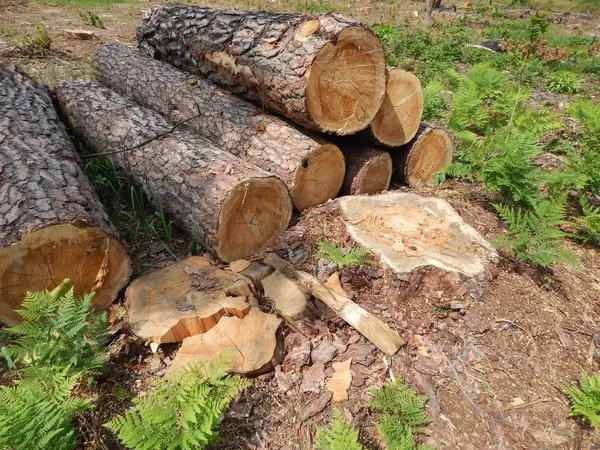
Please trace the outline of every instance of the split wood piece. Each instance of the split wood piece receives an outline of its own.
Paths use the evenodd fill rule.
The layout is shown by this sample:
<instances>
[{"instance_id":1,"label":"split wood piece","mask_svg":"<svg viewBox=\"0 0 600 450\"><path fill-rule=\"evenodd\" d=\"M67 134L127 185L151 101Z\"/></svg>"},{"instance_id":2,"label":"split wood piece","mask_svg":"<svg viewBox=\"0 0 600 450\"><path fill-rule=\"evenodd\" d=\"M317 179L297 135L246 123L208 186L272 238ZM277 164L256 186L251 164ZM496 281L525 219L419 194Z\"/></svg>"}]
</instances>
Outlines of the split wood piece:
<instances>
[{"instance_id":1,"label":"split wood piece","mask_svg":"<svg viewBox=\"0 0 600 450\"><path fill-rule=\"evenodd\" d=\"M452 161L454 153L454 147L451 139L445 131L439 128L435 128L425 123L421 123L417 136L408 144L391 153L394 167L394 177L399 181L411 187L417 187L430 184L437 173Z\"/></svg>"},{"instance_id":2,"label":"split wood piece","mask_svg":"<svg viewBox=\"0 0 600 450\"><path fill-rule=\"evenodd\" d=\"M397 68L386 68L386 90L383 102L377 114L369 127L360 134L360 138L372 145L383 145L389 147L397 147L406 144L414 138L419 128L424 106L424 99L422 86L420 81L413 73Z\"/></svg>"},{"instance_id":3,"label":"split wood piece","mask_svg":"<svg viewBox=\"0 0 600 450\"><path fill-rule=\"evenodd\" d=\"M409 274L418 267L431 266L447 271L458 272L468 276L476 276L483 272L487 263L497 260L497 253L477 231L465 223L460 216L447 201L432 197L423 197L410 193L391 192L372 196L350 196L341 198L339 204L341 215L351 236L356 242L372 251L402 279L408 279Z\"/></svg>"},{"instance_id":4,"label":"split wood piece","mask_svg":"<svg viewBox=\"0 0 600 450\"><path fill-rule=\"evenodd\" d=\"M326 385L327 390L332 393L332 403L338 403L343 402L348 400L348 392L352 379L350 369L352 358L341 362L333 363L332 367L334 371L332 376L327 380Z\"/></svg>"},{"instance_id":5,"label":"split wood piece","mask_svg":"<svg viewBox=\"0 0 600 450\"><path fill-rule=\"evenodd\" d=\"M251 282L244 276L222 270L210 265L206 259L200 256L195 256L151 273L135 280L127 289L125 306L128 313L128 322L132 332L147 342L166 343L181 342L184 338L209 331L225 316L232 316L243 318L256 303L251 287Z\"/></svg>"},{"instance_id":6,"label":"split wood piece","mask_svg":"<svg viewBox=\"0 0 600 450\"><path fill-rule=\"evenodd\" d=\"M97 40L98 36L92 31L81 29L64 29L63 31L68 37L79 40Z\"/></svg>"},{"instance_id":7,"label":"split wood piece","mask_svg":"<svg viewBox=\"0 0 600 450\"><path fill-rule=\"evenodd\" d=\"M352 134L367 127L380 108L385 90L385 59L382 45L374 33L354 20L332 13L317 16L261 11L235 11L177 4L168 4L154 8L137 32L137 39L141 50L154 58L169 62L179 68L205 76L235 93L267 107L307 128L340 135Z\"/></svg>"},{"instance_id":8,"label":"split wood piece","mask_svg":"<svg viewBox=\"0 0 600 450\"><path fill-rule=\"evenodd\" d=\"M386 324L345 296L339 295L324 285L315 277L303 271L297 271L286 261L273 254L269 254L264 262L276 268L286 267L286 276L309 288L312 295L327 305L339 316L387 355L394 355L404 342L402 338Z\"/></svg>"},{"instance_id":9,"label":"split wood piece","mask_svg":"<svg viewBox=\"0 0 600 450\"><path fill-rule=\"evenodd\" d=\"M388 152L379 149L366 147L348 142L340 145L343 151L346 161L346 173L341 191L342 195L374 194L386 190L389 186L393 170L392 159Z\"/></svg>"},{"instance_id":10,"label":"split wood piece","mask_svg":"<svg viewBox=\"0 0 600 450\"><path fill-rule=\"evenodd\" d=\"M262 284L264 289L264 294L268 301L272 302L273 305L278 314L286 319L294 320L301 316L306 308L307 304L307 295L300 289L296 283L286 277L278 270L277 270L262 280Z\"/></svg>"},{"instance_id":11,"label":"split wood piece","mask_svg":"<svg viewBox=\"0 0 600 450\"><path fill-rule=\"evenodd\" d=\"M184 122L186 128L211 140L224 149L269 172L284 181L289 190L295 207L300 211L311 206L323 203L336 196L343 182L345 169L344 157L336 146L319 137L307 135L285 121L244 100L218 87L204 78L193 78L165 63L151 59L120 43L116 43L98 47L94 57L94 72L98 81L142 105L150 108L166 117L172 123Z\"/></svg>"},{"instance_id":12,"label":"split wood piece","mask_svg":"<svg viewBox=\"0 0 600 450\"><path fill-rule=\"evenodd\" d=\"M176 217L181 225L197 240L212 250L225 262L247 257L264 248L270 241L283 232L289 223L292 207L286 187L279 179L225 151L206 139L187 132L174 129L157 113L138 106L91 80L75 80L61 83L56 90L58 101L80 138L91 147L105 154L132 177L153 199Z\"/></svg>"},{"instance_id":13,"label":"split wood piece","mask_svg":"<svg viewBox=\"0 0 600 450\"><path fill-rule=\"evenodd\" d=\"M92 305L99 310L108 307L127 283L131 272L126 246L117 239L115 230L87 177L80 168L75 150L54 108L47 90L39 86L13 65L0 65L0 321L8 325L16 325L22 317L15 311L20 305L27 291L51 290L66 278L71 279L76 297L86 292L93 292Z\"/></svg>"},{"instance_id":14,"label":"split wood piece","mask_svg":"<svg viewBox=\"0 0 600 450\"><path fill-rule=\"evenodd\" d=\"M277 316L265 313L256 308L252 308L244 318L232 317L223 317L218 324L206 333L185 338L171 366L170 371L182 369L188 365L213 360L219 356L223 357L231 372L252 376L268 372L281 362L283 355L283 341L280 329L282 322Z\"/></svg>"}]
</instances>

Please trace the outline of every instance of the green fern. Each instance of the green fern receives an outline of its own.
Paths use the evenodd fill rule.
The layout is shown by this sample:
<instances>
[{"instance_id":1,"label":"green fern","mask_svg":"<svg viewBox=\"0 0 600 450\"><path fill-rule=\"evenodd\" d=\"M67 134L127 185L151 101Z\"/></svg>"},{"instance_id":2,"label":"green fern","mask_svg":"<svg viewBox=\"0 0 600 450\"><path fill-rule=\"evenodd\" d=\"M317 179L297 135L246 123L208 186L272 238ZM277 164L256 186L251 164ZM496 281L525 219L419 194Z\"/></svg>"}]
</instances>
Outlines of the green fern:
<instances>
[{"instance_id":1,"label":"green fern","mask_svg":"<svg viewBox=\"0 0 600 450\"><path fill-rule=\"evenodd\" d=\"M567 224L565 220L565 200L553 201L545 200L533 205L532 210L514 209L504 204L494 204L495 208L501 218L508 226L508 235L496 236L492 243L494 247L505 249L510 255L514 255L520 260L527 260L544 267L559 263L566 263L578 268L579 262L576 256L571 250L564 248L564 238L570 235L560 230L556 226Z\"/></svg>"},{"instance_id":2,"label":"green fern","mask_svg":"<svg viewBox=\"0 0 600 450\"><path fill-rule=\"evenodd\" d=\"M333 410L332 419L327 428L317 427L317 441L315 446L315 450L361 450L362 448L358 441L358 433L346 419L338 409Z\"/></svg>"},{"instance_id":3,"label":"green fern","mask_svg":"<svg viewBox=\"0 0 600 450\"><path fill-rule=\"evenodd\" d=\"M22 322L16 326L6 329L7 333L16 336L15 342L4 350L26 375L30 373L37 376L54 373L68 367L70 374L83 373L99 367L106 359L103 346L108 339L106 314L90 311L92 294L85 294L80 300L74 297L70 280L67 279L53 291L28 292L18 312L23 318Z\"/></svg>"},{"instance_id":4,"label":"green fern","mask_svg":"<svg viewBox=\"0 0 600 450\"><path fill-rule=\"evenodd\" d=\"M434 79L424 86L423 92L424 101L422 119L425 121L429 121L442 119L446 110L448 109L450 102L448 95L443 94L444 87L443 83L438 79Z\"/></svg>"},{"instance_id":5,"label":"green fern","mask_svg":"<svg viewBox=\"0 0 600 450\"><path fill-rule=\"evenodd\" d=\"M428 397L419 395L399 378L388 383L381 388L373 392L373 398L369 401L368 406L376 410L381 414L381 418L375 425L389 450L413 450L417 448L417 436L424 433L423 427L432 421L423 409ZM423 450L427 447L422 446L418 448Z\"/></svg>"},{"instance_id":6,"label":"green fern","mask_svg":"<svg viewBox=\"0 0 600 450\"><path fill-rule=\"evenodd\" d=\"M155 383L154 390L133 400L135 407L130 409L122 416L115 417L104 425L116 434L120 440L127 448L138 450L199 449L216 442L219 437L216 429L229 402L250 384L237 376L226 376L226 368L220 361L210 363L208 367L200 365L191 366L180 372L175 372L170 378L161 380Z\"/></svg>"},{"instance_id":7,"label":"green fern","mask_svg":"<svg viewBox=\"0 0 600 450\"><path fill-rule=\"evenodd\" d=\"M365 256L371 251L369 249L360 247L353 247L344 253L343 249L327 242L320 242L316 244L321 248L314 256L316 258L322 258L336 264L341 269L346 266L354 266L364 264L374 264L376 262Z\"/></svg>"},{"instance_id":8,"label":"green fern","mask_svg":"<svg viewBox=\"0 0 600 450\"><path fill-rule=\"evenodd\" d=\"M600 244L600 207L592 205L589 202L585 197L580 197L580 204L582 212L582 215L576 219L576 225L578 228L580 233L577 237L586 242L593 241Z\"/></svg>"},{"instance_id":9,"label":"green fern","mask_svg":"<svg viewBox=\"0 0 600 450\"><path fill-rule=\"evenodd\" d=\"M74 449L77 445L76 434L72 421L72 416L91 407L91 403L85 399L74 397L71 393L80 374L70 376L66 368L61 372L53 372L52 377L36 378L26 378L17 382L12 386L0 386L0 449L8 448L16 450L44 449L63 450Z\"/></svg>"},{"instance_id":10,"label":"green fern","mask_svg":"<svg viewBox=\"0 0 600 450\"><path fill-rule=\"evenodd\" d=\"M575 417L580 417L591 425L595 430L600 430L600 374L589 376L583 372L580 377L580 388L574 387L562 387L563 392L570 398L572 406L570 416Z\"/></svg>"}]
</instances>

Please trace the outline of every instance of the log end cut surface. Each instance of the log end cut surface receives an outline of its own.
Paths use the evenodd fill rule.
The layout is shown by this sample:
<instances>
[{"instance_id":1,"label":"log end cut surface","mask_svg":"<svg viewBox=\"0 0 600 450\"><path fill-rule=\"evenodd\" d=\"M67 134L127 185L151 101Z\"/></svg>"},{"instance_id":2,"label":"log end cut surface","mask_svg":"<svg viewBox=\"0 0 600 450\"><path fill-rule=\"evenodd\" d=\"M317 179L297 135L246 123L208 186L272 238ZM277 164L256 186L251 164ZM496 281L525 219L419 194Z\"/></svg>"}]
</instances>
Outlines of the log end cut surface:
<instances>
[{"instance_id":1,"label":"log end cut surface","mask_svg":"<svg viewBox=\"0 0 600 450\"><path fill-rule=\"evenodd\" d=\"M401 146L413 139L418 130L423 111L423 91L420 81L413 73L394 68L389 70L385 94L382 105L370 126L373 134L379 143L389 146Z\"/></svg>"},{"instance_id":2,"label":"log end cut surface","mask_svg":"<svg viewBox=\"0 0 600 450\"><path fill-rule=\"evenodd\" d=\"M406 158L406 163L403 168L403 172L404 182L412 187L417 187L430 184L437 173L453 160L454 148L451 139L444 130L429 128L419 136L410 150Z\"/></svg>"},{"instance_id":3,"label":"log end cut surface","mask_svg":"<svg viewBox=\"0 0 600 450\"><path fill-rule=\"evenodd\" d=\"M367 127L379 110L385 91L385 59L382 46L378 38L368 29L358 26L352 26L344 29L339 35L336 44L328 43L320 50L307 74L306 106L311 117L324 131L340 135L352 134Z\"/></svg>"},{"instance_id":4,"label":"log end cut surface","mask_svg":"<svg viewBox=\"0 0 600 450\"><path fill-rule=\"evenodd\" d=\"M287 188L281 181L274 177L249 179L237 185L229 194L221 207L219 215L219 225L216 251L223 260L228 262L243 258L253 254L267 246L270 241L281 234L286 228L291 217L292 205Z\"/></svg>"},{"instance_id":5,"label":"log end cut surface","mask_svg":"<svg viewBox=\"0 0 600 450\"><path fill-rule=\"evenodd\" d=\"M21 319L15 311L20 305L27 291L51 290L67 278L72 280L75 295L80 296L87 292L93 292L92 305L98 309L106 308L113 302L119 292L126 284L131 273L131 267L125 246L98 228L68 224L47 227L25 235L21 241L0 250L0 321L13 326Z\"/></svg>"},{"instance_id":6,"label":"log end cut surface","mask_svg":"<svg viewBox=\"0 0 600 450\"><path fill-rule=\"evenodd\" d=\"M347 193L354 195L363 194L373 194L381 192L388 189L392 174L393 167L390 155L386 152L381 152L370 157L351 181L350 192Z\"/></svg>"},{"instance_id":7,"label":"log end cut surface","mask_svg":"<svg viewBox=\"0 0 600 450\"><path fill-rule=\"evenodd\" d=\"M344 156L337 146L330 144L324 144L309 153L301 166L296 169L294 176L293 188L291 192L292 200L296 208L301 211L309 207L323 203L337 195L341 187L344 180L345 168Z\"/></svg>"}]
</instances>

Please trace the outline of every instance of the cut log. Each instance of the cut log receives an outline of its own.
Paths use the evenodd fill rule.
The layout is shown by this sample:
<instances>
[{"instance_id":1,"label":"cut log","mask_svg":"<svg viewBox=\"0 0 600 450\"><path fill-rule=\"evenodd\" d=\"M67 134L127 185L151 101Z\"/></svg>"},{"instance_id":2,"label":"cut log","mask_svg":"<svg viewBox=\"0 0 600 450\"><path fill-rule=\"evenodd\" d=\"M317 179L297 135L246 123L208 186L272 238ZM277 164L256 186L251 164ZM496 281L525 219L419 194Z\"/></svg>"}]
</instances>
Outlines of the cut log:
<instances>
[{"instance_id":1,"label":"cut log","mask_svg":"<svg viewBox=\"0 0 600 450\"><path fill-rule=\"evenodd\" d=\"M244 318L232 317L223 317L218 324L205 333L189 337L184 340L170 368L171 371L182 369L188 365L202 362L211 361L220 356L224 358L231 372L252 376L267 372L280 363L283 357L283 340L280 329L282 321L274 315L264 313L256 308L251 308L249 312Z\"/></svg>"},{"instance_id":2,"label":"cut log","mask_svg":"<svg viewBox=\"0 0 600 450\"><path fill-rule=\"evenodd\" d=\"M336 196L343 182L345 168L343 155L337 147L316 136L309 136L278 117L266 113L260 108L220 88L203 78L193 78L165 63L151 59L122 44L116 43L101 47L96 51L94 59L94 73L99 81L116 91L129 97L137 103L150 108L163 115L172 123L184 122L185 127L211 140L224 149L269 172L284 181L289 190L295 207L299 210L322 203Z\"/></svg>"},{"instance_id":3,"label":"cut log","mask_svg":"<svg viewBox=\"0 0 600 450\"><path fill-rule=\"evenodd\" d=\"M408 144L391 153L394 167L394 177L399 181L411 187L417 187L430 184L437 173L453 160L454 148L451 138L444 130L433 127L425 123L421 123L417 136Z\"/></svg>"},{"instance_id":4,"label":"cut log","mask_svg":"<svg viewBox=\"0 0 600 450\"><path fill-rule=\"evenodd\" d=\"M296 319L302 315L307 305L307 295L299 288L297 284L283 275L280 271L277 270L262 280L262 284L264 289L264 295L268 301L270 301L279 315L287 319L292 320Z\"/></svg>"},{"instance_id":5,"label":"cut log","mask_svg":"<svg viewBox=\"0 0 600 450\"><path fill-rule=\"evenodd\" d=\"M389 186L393 171L392 160L388 152L379 149L348 143L340 144L346 160L346 172L343 185L340 193L344 195L373 194L386 190Z\"/></svg>"},{"instance_id":6,"label":"cut log","mask_svg":"<svg viewBox=\"0 0 600 450\"><path fill-rule=\"evenodd\" d=\"M157 202L162 202L165 210L170 211L184 228L197 240L215 252L222 260L231 261L247 257L262 249L275 237L284 231L290 219L292 207L286 187L279 179L223 150L204 138L174 128L155 112L138 106L115 93L90 80L75 80L61 83L56 90L60 106L71 120L75 132L91 147L104 153L133 178Z\"/></svg>"},{"instance_id":7,"label":"cut log","mask_svg":"<svg viewBox=\"0 0 600 450\"><path fill-rule=\"evenodd\" d=\"M154 58L169 62L179 68L202 75L234 92L258 103L263 104L307 128L342 135L352 134L367 127L380 108L385 90L385 60L382 45L373 32L355 21L336 14L330 13L318 16L260 11L235 11L177 4L168 4L156 7L138 30L137 39L141 50Z\"/></svg>"},{"instance_id":8,"label":"cut log","mask_svg":"<svg viewBox=\"0 0 600 450\"><path fill-rule=\"evenodd\" d=\"M413 73L397 68L386 68L386 90L383 102L374 119L366 130L359 135L368 144L396 147L406 144L416 136L423 112L424 100L422 85L419 80Z\"/></svg>"},{"instance_id":9,"label":"cut log","mask_svg":"<svg viewBox=\"0 0 600 450\"><path fill-rule=\"evenodd\" d=\"M219 269L210 265L206 259L200 256L195 256L144 276L135 280L127 289L125 306L128 313L128 321L131 332L148 342L164 343L181 342L184 338L209 331L225 316L245 317L251 306L257 304L251 288L251 281L241 275Z\"/></svg>"},{"instance_id":10,"label":"cut log","mask_svg":"<svg viewBox=\"0 0 600 450\"><path fill-rule=\"evenodd\" d=\"M12 65L0 65L0 322L14 326L22 317L16 313L27 291L51 290L67 277L73 282L75 296L80 296L85 292L95 292L91 304L99 309L108 307L128 281L131 269L126 247L117 239L115 231L91 184L79 166L75 150L53 106L48 92Z\"/></svg>"}]
</instances>

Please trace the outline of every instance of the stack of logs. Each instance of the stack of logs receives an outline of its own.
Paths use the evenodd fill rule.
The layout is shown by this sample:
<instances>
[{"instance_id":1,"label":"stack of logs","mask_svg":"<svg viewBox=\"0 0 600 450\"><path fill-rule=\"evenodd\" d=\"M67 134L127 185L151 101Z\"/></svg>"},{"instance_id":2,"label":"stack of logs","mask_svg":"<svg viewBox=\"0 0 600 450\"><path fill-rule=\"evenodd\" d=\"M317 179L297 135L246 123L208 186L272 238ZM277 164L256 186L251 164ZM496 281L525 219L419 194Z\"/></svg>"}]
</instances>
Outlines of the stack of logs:
<instances>
[{"instance_id":1,"label":"stack of logs","mask_svg":"<svg viewBox=\"0 0 600 450\"><path fill-rule=\"evenodd\" d=\"M65 81L56 88L57 104L76 134L92 150L109 158L177 219L178 224L225 262L235 261L261 251L288 226L293 209L300 211L342 194L369 194L388 189L392 175L409 186L425 185L452 157L454 147L444 131L422 123L423 93L419 80L410 72L386 67L383 47L372 31L355 21L332 13L317 16L259 11L226 11L203 7L171 4L155 7L136 33L140 51L116 43L98 47L93 60L96 80ZM47 288L68 276L80 291L95 291L97 306L106 306L127 282L131 269L124 247L115 236L114 229L77 162L79 158L60 123L47 92L13 67L0 68L0 322L13 323L19 318L13 313L25 291Z\"/></svg>"}]
</instances>

